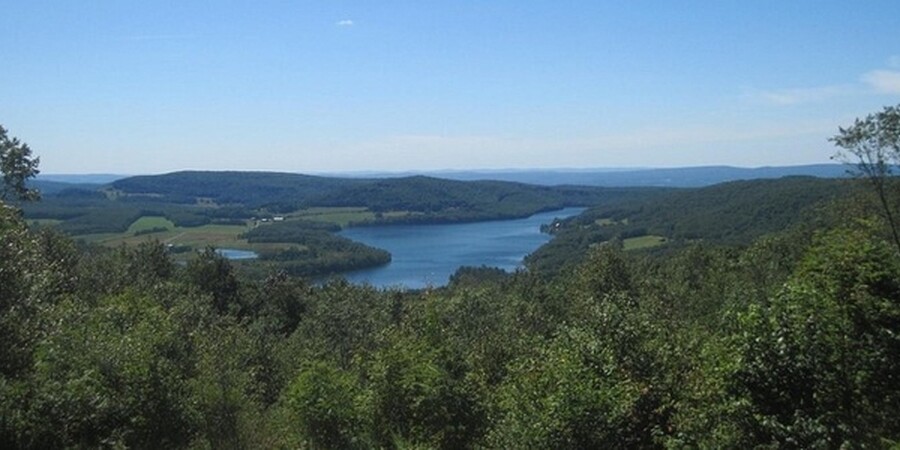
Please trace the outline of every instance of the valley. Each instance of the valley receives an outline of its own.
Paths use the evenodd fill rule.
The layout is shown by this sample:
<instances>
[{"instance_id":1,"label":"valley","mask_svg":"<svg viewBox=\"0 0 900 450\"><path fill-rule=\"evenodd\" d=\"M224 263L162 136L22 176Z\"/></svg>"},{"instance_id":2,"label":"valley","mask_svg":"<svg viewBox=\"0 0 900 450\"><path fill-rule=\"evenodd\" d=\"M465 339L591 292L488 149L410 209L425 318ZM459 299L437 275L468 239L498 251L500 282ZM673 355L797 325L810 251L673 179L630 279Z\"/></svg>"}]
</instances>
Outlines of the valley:
<instances>
[{"instance_id":1,"label":"valley","mask_svg":"<svg viewBox=\"0 0 900 450\"><path fill-rule=\"evenodd\" d=\"M88 244L109 247L154 242L164 244L175 260L184 263L206 248L252 251L257 257L233 261L243 275L256 278L278 270L290 275L320 278L346 274L352 279L387 286L404 279L409 288L444 284L457 267L489 265L492 257L457 259L431 276L427 264L420 264L418 278L370 278L374 274L404 265L403 261L392 262L392 251L379 247L379 238L365 238L370 227L416 236L418 227L517 220L543 213L547 223L535 223L530 245L514 252L518 260L500 265L509 270L519 266L540 273L553 273L580 262L589 249L608 241L618 242L627 251L651 251L681 246L700 240L719 243L748 243L760 235L784 229L803 220L802 213L848 192L849 180L798 176L775 179L742 180L699 188L548 186L496 181L458 181L418 176L394 178L333 178L279 173L219 172L181 172L162 175L121 178L105 185L79 185L55 190L41 202L24 206L26 221L37 227L52 226ZM439 241L417 245L427 249L423 260L439 260L446 252L441 252ZM475 226L470 242L459 243L464 248L491 248ZM583 212L554 222L553 211L579 206ZM393 243L394 248L405 248L405 244Z\"/></svg>"},{"instance_id":2,"label":"valley","mask_svg":"<svg viewBox=\"0 0 900 450\"><path fill-rule=\"evenodd\" d=\"M2 3L0 94L0 449L347 450L471 450L900 449L900 63L899 1L602 2L453 1L87 2L49 0Z\"/></svg>"}]
</instances>

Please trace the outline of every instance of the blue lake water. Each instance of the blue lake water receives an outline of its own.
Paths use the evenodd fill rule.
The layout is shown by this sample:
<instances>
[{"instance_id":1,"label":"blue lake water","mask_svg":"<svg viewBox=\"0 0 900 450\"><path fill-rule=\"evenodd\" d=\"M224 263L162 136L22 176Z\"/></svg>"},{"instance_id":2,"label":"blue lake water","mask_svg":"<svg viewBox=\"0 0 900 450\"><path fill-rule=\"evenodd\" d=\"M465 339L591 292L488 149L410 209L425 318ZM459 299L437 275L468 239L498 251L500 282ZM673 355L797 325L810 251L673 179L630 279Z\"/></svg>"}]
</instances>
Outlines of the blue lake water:
<instances>
[{"instance_id":1,"label":"blue lake water","mask_svg":"<svg viewBox=\"0 0 900 450\"><path fill-rule=\"evenodd\" d=\"M404 287L413 289L445 285L453 273L461 266L492 266L511 271L521 267L523 258L551 239L550 235L540 232L540 225L581 213L586 208L567 208L560 210L537 214L524 219L441 225L400 225L351 228L339 232L343 236L388 251L392 254L392 262L385 266L342 274L350 281L357 283L368 283L377 287Z\"/></svg>"},{"instance_id":2,"label":"blue lake water","mask_svg":"<svg viewBox=\"0 0 900 450\"><path fill-rule=\"evenodd\" d=\"M221 249L216 249L216 253L230 260L254 259L258 257L258 254L252 251L235 249L219 248Z\"/></svg>"}]
</instances>

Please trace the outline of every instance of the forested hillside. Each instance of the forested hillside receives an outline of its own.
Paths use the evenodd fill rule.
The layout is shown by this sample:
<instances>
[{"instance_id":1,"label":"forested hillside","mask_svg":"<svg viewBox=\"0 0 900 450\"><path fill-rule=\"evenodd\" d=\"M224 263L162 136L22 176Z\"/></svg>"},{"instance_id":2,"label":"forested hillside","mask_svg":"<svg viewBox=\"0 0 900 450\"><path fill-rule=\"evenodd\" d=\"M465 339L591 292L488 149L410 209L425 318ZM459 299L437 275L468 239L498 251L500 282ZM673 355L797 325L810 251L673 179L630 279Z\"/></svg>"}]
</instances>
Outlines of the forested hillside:
<instances>
[{"instance_id":1,"label":"forested hillside","mask_svg":"<svg viewBox=\"0 0 900 450\"><path fill-rule=\"evenodd\" d=\"M544 210L557 209L567 206L592 204L607 195L604 189L587 187L549 187L497 181L458 181L420 176L378 179L320 177L297 174L261 172L203 172L189 171L159 175L130 177L113 182L110 187L121 195L165 202L194 204L205 201L220 205L240 205L250 209L265 207L271 210L285 212L309 206L338 207L366 207L376 212L407 211L429 214L430 220L441 221L476 220L505 217L522 217Z\"/></svg>"},{"instance_id":2,"label":"forested hillside","mask_svg":"<svg viewBox=\"0 0 900 450\"><path fill-rule=\"evenodd\" d=\"M767 235L742 248L705 243L689 244L665 254L625 253L612 244L594 247L582 263L550 280L527 273L508 275L468 270L448 288L421 292L379 291L338 281L319 286L274 272L263 281L241 280L229 262L209 251L180 268L158 244L78 251L70 240L47 229L31 233L13 210L5 206L0 215L0 332L5 343L0 358L0 443L5 448L124 447L281 448L694 448L891 446L900 438L897 417L900 411L898 324L900 320L900 257L885 239L881 223L867 214L831 229L786 231Z\"/></svg>"},{"instance_id":3,"label":"forested hillside","mask_svg":"<svg viewBox=\"0 0 900 450\"><path fill-rule=\"evenodd\" d=\"M123 231L129 225L127 219L138 213L165 216L178 225L200 225L224 219L249 219L253 217L270 217L315 207L360 208L379 214L354 220L356 225L404 222L442 223L524 217L539 212L571 206L582 206L641 197L660 190L651 188L603 188L572 186L536 186L510 182L478 181L465 182L426 177L383 179L328 178L295 174L256 172L177 172L163 175L132 177L118 180L106 187L64 187L53 185L41 203L23 205L27 217L34 219L54 219L61 222L60 227L70 233L79 234ZM113 215L123 220L109 220ZM68 222L80 217L73 225Z\"/></svg>"},{"instance_id":4,"label":"forested hillside","mask_svg":"<svg viewBox=\"0 0 900 450\"><path fill-rule=\"evenodd\" d=\"M824 207L839 199L848 199L866 187L856 180L815 178L811 177L787 177L775 180L758 180L730 182L703 188L659 191L654 195L623 201L616 199L602 202L579 216L562 221L553 231L556 238L527 258L529 267L537 271L553 271L564 265L579 261L591 246L611 240L627 243L646 237L653 237L666 247L679 246L694 242L704 242L716 244L746 245L765 235L800 225L813 228L832 218L823 213Z\"/></svg>"},{"instance_id":5,"label":"forested hillside","mask_svg":"<svg viewBox=\"0 0 900 450\"><path fill-rule=\"evenodd\" d=\"M628 189L575 186L559 186L549 187L497 181L477 181L465 182L418 176L405 178L385 179L337 191L314 200L314 204L321 206L365 206L376 212L401 211L413 211L423 214L394 217L387 222L438 223L526 217L538 212L560 209L569 206L586 206L616 200L623 200L640 197L657 189L648 188Z\"/></svg>"},{"instance_id":6,"label":"forested hillside","mask_svg":"<svg viewBox=\"0 0 900 450\"><path fill-rule=\"evenodd\" d=\"M231 172L183 171L166 174L129 177L114 181L110 186L114 189L129 195L151 196L165 202L194 204L198 199L207 199L220 204L237 204L252 208L270 204L292 203L299 204L312 198L351 186L371 182L363 179L320 177L307 175L272 172Z\"/></svg>"}]
</instances>

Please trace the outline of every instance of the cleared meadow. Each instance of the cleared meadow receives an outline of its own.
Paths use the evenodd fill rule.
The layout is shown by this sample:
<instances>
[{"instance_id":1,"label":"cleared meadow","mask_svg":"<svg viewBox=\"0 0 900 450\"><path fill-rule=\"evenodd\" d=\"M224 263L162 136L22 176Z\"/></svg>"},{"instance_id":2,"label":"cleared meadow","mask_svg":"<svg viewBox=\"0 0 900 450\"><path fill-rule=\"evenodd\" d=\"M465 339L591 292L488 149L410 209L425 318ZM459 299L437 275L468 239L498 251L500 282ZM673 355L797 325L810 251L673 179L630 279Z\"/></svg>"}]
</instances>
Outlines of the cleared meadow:
<instances>
[{"instance_id":1,"label":"cleared meadow","mask_svg":"<svg viewBox=\"0 0 900 450\"><path fill-rule=\"evenodd\" d=\"M652 235L629 238L623 240L623 246L624 250L632 250L655 247L663 244L667 242L666 238L662 236Z\"/></svg>"}]
</instances>

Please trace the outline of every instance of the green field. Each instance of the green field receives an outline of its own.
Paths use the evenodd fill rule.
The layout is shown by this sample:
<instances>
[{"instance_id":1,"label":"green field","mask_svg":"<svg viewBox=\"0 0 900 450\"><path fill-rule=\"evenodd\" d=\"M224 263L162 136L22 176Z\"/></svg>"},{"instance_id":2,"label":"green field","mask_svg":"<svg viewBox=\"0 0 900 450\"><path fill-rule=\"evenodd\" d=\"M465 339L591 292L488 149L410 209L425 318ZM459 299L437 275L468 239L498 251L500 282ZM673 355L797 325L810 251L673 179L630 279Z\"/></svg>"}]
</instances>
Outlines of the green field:
<instances>
[{"instance_id":1,"label":"green field","mask_svg":"<svg viewBox=\"0 0 900 450\"><path fill-rule=\"evenodd\" d=\"M126 232L96 234L77 236L88 241L108 246L135 245L146 241L155 240L165 244L186 245L196 248L203 248L207 246L243 248L248 248L249 244L238 236L251 228L247 226L210 224L196 227L177 227L170 221L164 218L155 216L143 216L134 222ZM135 232L157 228L166 228L166 231L135 235Z\"/></svg>"},{"instance_id":2,"label":"green field","mask_svg":"<svg viewBox=\"0 0 900 450\"><path fill-rule=\"evenodd\" d=\"M288 219L292 218L323 222L333 223L343 227L347 226L351 222L357 222L373 220L376 215L364 207L316 207L296 211L287 216Z\"/></svg>"},{"instance_id":3,"label":"green field","mask_svg":"<svg viewBox=\"0 0 900 450\"><path fill-rule=\"evenodd\" d=\"M351 223L356 223L374 221L377 215L365 207L314 207L296 211L287 215L286 219L299 219L331 223L337 224L342 227L346 227ZM381 214L384 218L399 217L409 215L409 211L390 211Z\"/></svg>"},{"instance_id":4,"label":"green field","mask_svg":"<svg viewBox=\"0 0 900 450\"><path fill-rule=\"evenodd\" d=\"M652 235L643 236L625 239L623 242L623 246L625 250L631 250L655 247L663 244L667 242L666 238L662 236Z\"/></svg>"},{"instance_id":5,"label":"green field","mask_svg":"<svg viewBox=\"0 0 900 450\"><path fill-rule=\"evenodd\" d=\"M164 228L170 230L175 228L174 223L164 217L158 216L143 216L131 224L126 232L126 233L133 234L137 232L140 232L157 228Z\"/></svg>"},{"instance_id":6,"label":"green field","mask_svg":"<svg viewBox=\"0 0 900 450\"><path fill-rule=\"evenodd\" d=\"M199 250L207 247L240 249L257 251L280 250L292 247L299 248L304 246L292 243L248 243L246 239L239 238L242 234L251 229L251 226L211 224L195 227L177 227L170 221L160 216L144 216L134 221L126 232L83 235L77 237L87 241L111 247L117 247L123 245L135 245L149 241L157 241L163 244L177 246L186 246ZM166 231L155 232L135 235L134 233L144 230L151 230L155 228L166 228Z\"/></svg>"},{"instance_id":7,"label":"green field","mask_svg":"<svg viewBox=\"0 0 900 450\"><path fill-rule=\"evenodd\" d=\"M207 246L244 249L285 248L297 244L250 244L239 236L256 226L268 226L259 222L240 225L209 224L195 227L179 227L167 218L160 216L142 216L133 222L125 232L81 235L78 238L108 246L135 245L145 241L154 240L178 246L189 246L193 248L203 248ZM364 207L316 207L296 211L283 216L287 221L299 219L337 224L344 227L353 222L374 221L377 215ZM407 211L384 212L382 217L398 217L408 215ZM41 225L60 224L60 220L46 219L31 220ZM156 229L161 231L150 231Z\"/></svg>"}]
</instances>

